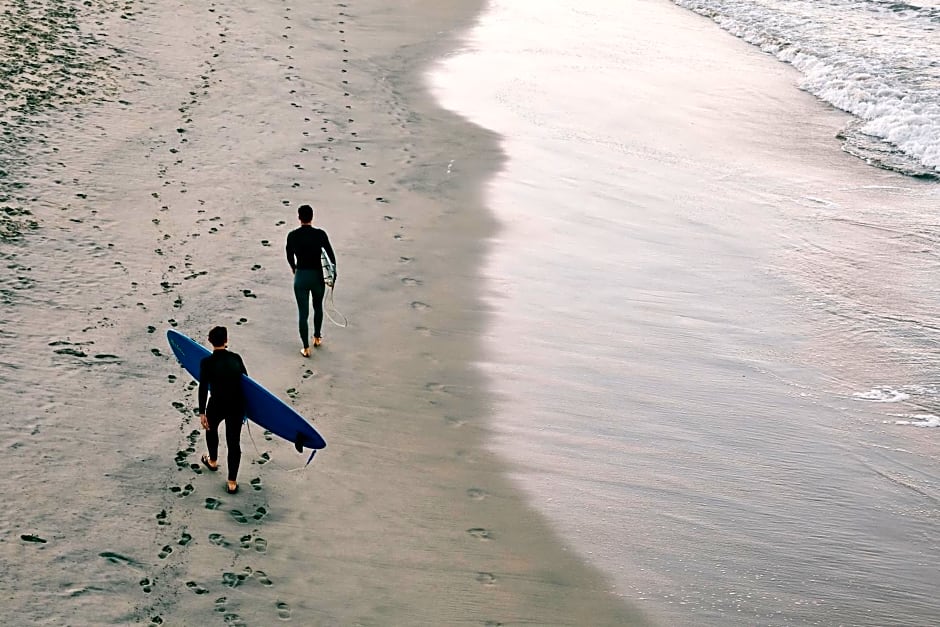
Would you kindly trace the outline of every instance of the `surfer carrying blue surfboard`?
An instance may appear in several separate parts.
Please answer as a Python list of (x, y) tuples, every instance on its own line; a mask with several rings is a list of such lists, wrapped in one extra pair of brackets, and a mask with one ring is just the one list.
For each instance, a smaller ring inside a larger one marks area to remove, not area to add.
[(246, 401), (242, 386), (242, 375), (247, 373), (243, 360), (238, 354), (227, 350), (228, 339), (226, 327), (216, 326), (211, 329), (208, 336), (214, 352), (201, 360), (198, 393), (200, 423), (206, 434), (208, 453), (202, 456), (202, 463), (212, 471), (218, 470), (219, 425), (224, 421), (227, 449), (228, 476), (227, 491), (231, 494), (237, 491), (237, 475), (241, 458), (240, 439), (241, 428), (246, 412)]
[(298, 308), (299, 330), (303, 345), (301, 354), (306, 357), (310, 356), (308, 319), (310, 302), (312, 301), (314, 312), (314, 347), (318, 347), (322, 344), (321, 331), (323, 316), (323, 302), (325, 291), (322, 256), (326, 253), (333, 266), (332, 270), (334, 282), (336, 275), (336, 258), (327, 233), (323, 230), (312, 226), (314, 214), (312, 207), (305, 204), (298, 207), (298, 216), (301, 226), (291, 231), (287, 236), (286, 251), (288, 262), (294, 275), (293, 287)]

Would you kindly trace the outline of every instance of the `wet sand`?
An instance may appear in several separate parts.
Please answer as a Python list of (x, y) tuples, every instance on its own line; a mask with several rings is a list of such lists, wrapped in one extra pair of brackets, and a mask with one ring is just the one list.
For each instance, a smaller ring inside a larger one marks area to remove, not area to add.
[[(265, 625), (284, 620), (306, 625), (477, 624), (637, 625), (641, 620), (598, 573), (579, 561), (505, 477), (505, 465), (486, 448), (489, 405), (477, 335), (487, 322), (477, 268), (496, 227), (481, 200), (484, 183), (503, 163), (497, 138), (440, 109), (425, 91), (422, 70), (449, 50), (480, 8), (480, 2), (288, 2), (132, 5), (86, 19), (85, 26), (123, 53), (111, 65), (115, 82), (91, 103), (64, 103), (53, 112), (16, 173), (24, 190), (16, 200), (39, 227), (2, 244), (4, 309), (0, 321), (0, 376), (8, 417), (0, 426), (7, 505), (0, 513), (1, 616), (4, 623)], [(244, 431), (240, 494), (226, 495), (223, 476), (205, 472), (197, 462), (205, 446), (194, 414), (195, 386), (173, 360), (163, 334), (171, 326), (200, 340), (214, 324), (226, 325), (251, 374), (314, 421), (330, 445), (306, 468), (289, 443), (268, 441), (259, 430)], [(337, 252), (339, 277), (334, 304), (350, 321), (346, 329), (324, 322), (324, 346), (302, 359), (283, 241), (302, 203), (312, 203)]]

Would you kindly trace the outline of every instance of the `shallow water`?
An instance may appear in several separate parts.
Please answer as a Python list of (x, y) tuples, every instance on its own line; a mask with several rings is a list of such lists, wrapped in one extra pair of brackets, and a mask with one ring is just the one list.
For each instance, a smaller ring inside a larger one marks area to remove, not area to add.
[(932, 332), (937, 326), (935, 284), (938, 186), (873, 168), (842, 152), (835, 135), (849, 120), (797, 88), (797, 72), (687, 11), (653, 2), (554, 4), (496, 2), (468, 37), (466, 49), (443, 63), (429, 79), (444, 105), (503, 135), (509, 165), (490, 185), (489, 199), (503, 229), (491, 243), (489, 301), (496, 313), (486, 341), (494, 359), (484, 364), (494, 395), (494, 447), (515, 463), (516, 478), (574, 547), (607, 572), (617, 593), (636, 601), (661, 624), (927, 624), (940, 618), (932, 589), (940, 548), (929, 539), (937, 520), (936, 430), (933, 412)]

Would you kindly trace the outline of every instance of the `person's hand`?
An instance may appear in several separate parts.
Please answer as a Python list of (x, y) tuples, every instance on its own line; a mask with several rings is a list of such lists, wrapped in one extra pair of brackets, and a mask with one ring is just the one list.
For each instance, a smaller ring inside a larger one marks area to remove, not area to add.
[(203, 413), (204, 414), (200, 414), (200, 423), (203, 430), (208, 430), (209, 426), (207, 416)]

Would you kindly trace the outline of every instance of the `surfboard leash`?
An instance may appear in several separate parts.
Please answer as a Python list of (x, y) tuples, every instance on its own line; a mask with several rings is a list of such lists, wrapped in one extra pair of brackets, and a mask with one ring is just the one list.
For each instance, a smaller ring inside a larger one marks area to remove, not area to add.
[[(324, 311), (331, 322), (338, 327), (345, 328), (348, 326), (348, 320), (343, 314), (336, 309), (334, 301), (335, 283), (329, 286), (329, 290), (328, 307), (324, 306)], [(342, 319), (342, 323), (340, 323), (335, 319), (333, 317), (330, 312), (330, 308)]]
[(258, 457), (266, 460), (266, 463), (270, 463), (282, 470), (289, 473), (306, 471), (304, 470), (308, 467), (318, 449), (312, 449), (311, 455), (304, 466), (296, 468), (287, 468), (279, 464), (272, 459), (270, 455), (266, 458), (264, 453), (261, 452), (258, 448), (250, 428), (250, 422), (246, 420), (245, 423), (250, 439)]

